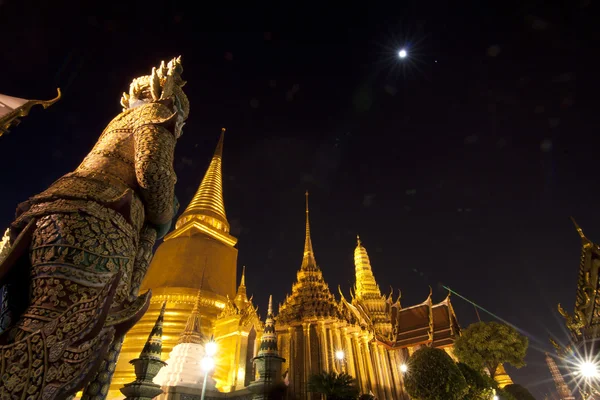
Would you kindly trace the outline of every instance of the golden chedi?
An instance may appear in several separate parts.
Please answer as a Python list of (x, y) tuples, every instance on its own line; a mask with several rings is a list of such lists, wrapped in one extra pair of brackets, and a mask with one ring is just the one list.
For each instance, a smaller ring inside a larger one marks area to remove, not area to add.
[(171, 352), (185, 328), (188, 317), (197, 301), (198, 290), (200, 290), (199, 312), (202, 317), (203, 334), (211, 335), (215, 320), (227, 304), (228, 297), (232, 298), (235, 294), (237, 251), (235, 247), (237, 239), (230, 234), (230, 226), (226, 216), (223, 196), (222, 173), (222, 158), (224, 133), (223, 129), (210, 164), (198, 189), (189, 205), (178, 219), (174, 230), (166, 236), (163, 243), (158, 247), (142, 285), (141, 290), (151, 289), (153, 293), (149, 309), (140, 322), (133, 327), (126, 337), (111, 387), (109, 398), (119, 398), (119, 389), (123, 384), (132, 380), (135, 376), (128, 361), (137, 356), (142, 348), (163, 303), (167, 302), (167, 310), (164, 319), (163, 344), (163, 359)]

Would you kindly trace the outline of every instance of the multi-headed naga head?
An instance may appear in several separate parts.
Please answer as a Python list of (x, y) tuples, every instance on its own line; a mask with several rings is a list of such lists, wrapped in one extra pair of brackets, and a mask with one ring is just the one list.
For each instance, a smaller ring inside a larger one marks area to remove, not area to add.
[(134, 79), (130, 85), (129, 93), (124, 92), (120, 102), (124, 111), (128, 109), (136, 107), (144, 103), (161, 101), (162, 100), (172, 99), (180, 117), (179, 130), (189, 115), (189, 101), (182, 88), (186, 83), (181, 77), (183, 70), (180, 56), (173, 59), (166, 64), (163, 60), (158, 68), (153, 67), (151, 75), (142, 76)]

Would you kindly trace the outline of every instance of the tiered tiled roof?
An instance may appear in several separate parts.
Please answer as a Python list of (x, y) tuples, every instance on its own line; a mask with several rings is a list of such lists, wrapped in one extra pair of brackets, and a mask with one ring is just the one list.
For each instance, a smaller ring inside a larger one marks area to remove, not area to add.
[(308, 202), (308, 191), (306, 194), (306, 228), (305, 243), (302, 263), (300, 269), (297, 273), (297, 280), (292, 287), (292, 294), (287, 296), (283, 304), (280, 305), (277, 320), (277, 324), (289, 324), (298, 323), (313, 318), (339, 317), (338, 305), (326, 282), (324, 281), (322, 271), (318, 266), (315, 259), (310, 232), (310, 228)]

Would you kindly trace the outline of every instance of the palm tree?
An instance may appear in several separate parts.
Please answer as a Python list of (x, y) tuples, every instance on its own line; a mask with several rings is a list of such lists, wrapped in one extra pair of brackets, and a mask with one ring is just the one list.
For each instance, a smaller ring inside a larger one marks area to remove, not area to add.
[(359, 391), (355, 384), (355, 381), (353, 377), (345, 373), (338, 374), (334, 372), (321, 372), (310, 377), (308, 385), (309, 392), (318, 393), (325, 395), (326, 400), (353, 400), (358, 397)]

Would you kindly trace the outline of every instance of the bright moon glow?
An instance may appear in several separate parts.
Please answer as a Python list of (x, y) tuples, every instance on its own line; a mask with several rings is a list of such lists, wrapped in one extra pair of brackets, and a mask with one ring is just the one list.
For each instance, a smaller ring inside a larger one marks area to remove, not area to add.
[(401, 49), (398, 54), (400, 58), (405, 58), (407, 55), (407, 51), (405, 49)]
[(215, 365), (214, 360), (210, 357), (204, 357), (201, 361), (201, 367), (203, 371), (207, 372), (213, 369)]
[(402, 364), (400, 367), (400, 371), (403, 373), (407, 372), (408, 368), (409, 367), (405, 364)]
[(217, 344), (213, 341), (208, 341), (210, 342), (206, 343), (205, 348), (206, 355), (210, 356), (214, 356), (216, 354), (217, 348)]
[(589, 378), (597, 377), (598, 375), (598, 370), (596, 364), (595, 364), (591, 362), (585, 362), (581, 364), (580, 368), (580, 372), (584, 377)]
[(341, 361), (342, 360), (345, 358), (345, 352), (342, 350), (337, 350), (335, 353), (335, 355), (336, 359)]

